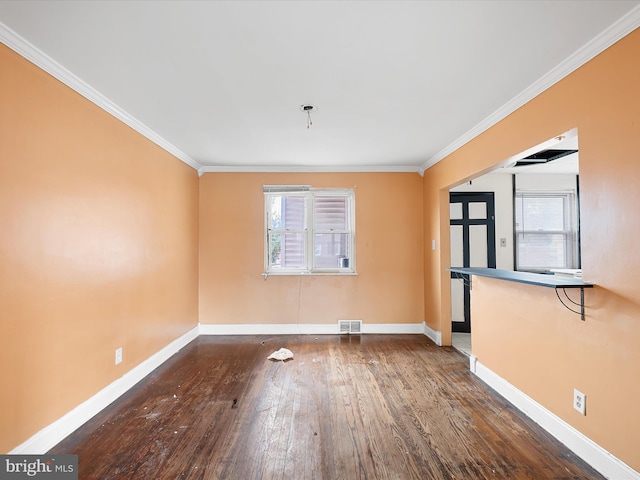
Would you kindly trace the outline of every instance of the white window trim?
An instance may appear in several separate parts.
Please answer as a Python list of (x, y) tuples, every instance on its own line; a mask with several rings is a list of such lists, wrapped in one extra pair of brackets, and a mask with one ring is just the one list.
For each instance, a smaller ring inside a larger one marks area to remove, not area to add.
[[(292, 185), (265, 185), (263, 189), (265, 198), (264, 205), (264, 270), (262, 274), (265, 279), (269, 276), (296, 275), (357, 275), (356, 266), (356, 256), (355, 247), (356, 243), (355, 216), (355, 193), (353, 189), (312, 188), (305, 185), (296, 186)], [(306, 234), (305, 243), (305, 260), (306, 266), (302, 268), (296, 268), (270, 267), (269, 230), (269, 212), (267, 198), (274, 195), (300, 196), (306, 198), (304, 230), (286, 230), (290, 233), (302, 233)], [(315, 267), (315, 244), (314, 239), (316, 233), (348, 233), (350, 238), (349, 249), (350, 254), (349, 261), (349, 267), (329, 268), (321, 268)], [(348, 198), (348, 222), (352, 229), (335, 231), (314, 230), (314, 199), (318, 196), (343, 196)]]

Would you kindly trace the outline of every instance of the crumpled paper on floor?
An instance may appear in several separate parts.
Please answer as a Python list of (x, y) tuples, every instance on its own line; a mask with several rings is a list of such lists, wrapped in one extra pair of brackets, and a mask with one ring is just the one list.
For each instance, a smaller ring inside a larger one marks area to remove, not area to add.
[(285, 361), (291, 359), (293, 359), (293, 353), (289, 350), (285, 348), (280, 348), (280, 349), (272, 353), (268, 358), (269, 360), (280, 361)]

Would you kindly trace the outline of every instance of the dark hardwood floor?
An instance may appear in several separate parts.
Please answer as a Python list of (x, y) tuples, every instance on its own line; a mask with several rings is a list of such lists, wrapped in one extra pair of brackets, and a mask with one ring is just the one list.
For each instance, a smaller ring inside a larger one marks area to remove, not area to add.
[[(486, 479), (598, 479), (602, 477), (469, 372), (467, 358), (451, 348), (439, 348), (423, 335), (303, 336), (253, 336), (199, 337), (113, 404), (52, 449), (51, 453), (78, 453), (80, 479)], [(293, 351), (295, 359), (285, 362), (270, 362), (266, 357), (282, 346)]]

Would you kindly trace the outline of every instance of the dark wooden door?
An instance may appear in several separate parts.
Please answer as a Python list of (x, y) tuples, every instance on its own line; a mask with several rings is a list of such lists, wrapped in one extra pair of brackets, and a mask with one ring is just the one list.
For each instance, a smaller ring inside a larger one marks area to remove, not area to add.
[[(451, 192), (450, 197), (450, 227), (451, 249), (451, 267), (481, 267), (496, 268), (495, 230), (495, 217), (494, 194), (490, 192), (473, 192), (455, 193)], [(470, 296), (470, 281), (469, 276), (451, 273), (452, 332), (471, 333)]]

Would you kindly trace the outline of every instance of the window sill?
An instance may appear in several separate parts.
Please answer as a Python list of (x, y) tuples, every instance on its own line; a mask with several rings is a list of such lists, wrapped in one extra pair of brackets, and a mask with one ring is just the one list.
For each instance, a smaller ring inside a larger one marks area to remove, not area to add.
[(271, 276), (359, 276), (358, 272), (352, 271), (347, 271), (343, 272), (339, 271), (333, 271), (299, 272), (294, 272), (289, 271), (285, 272), (262, 272), (261, 274), (265, 280)]

